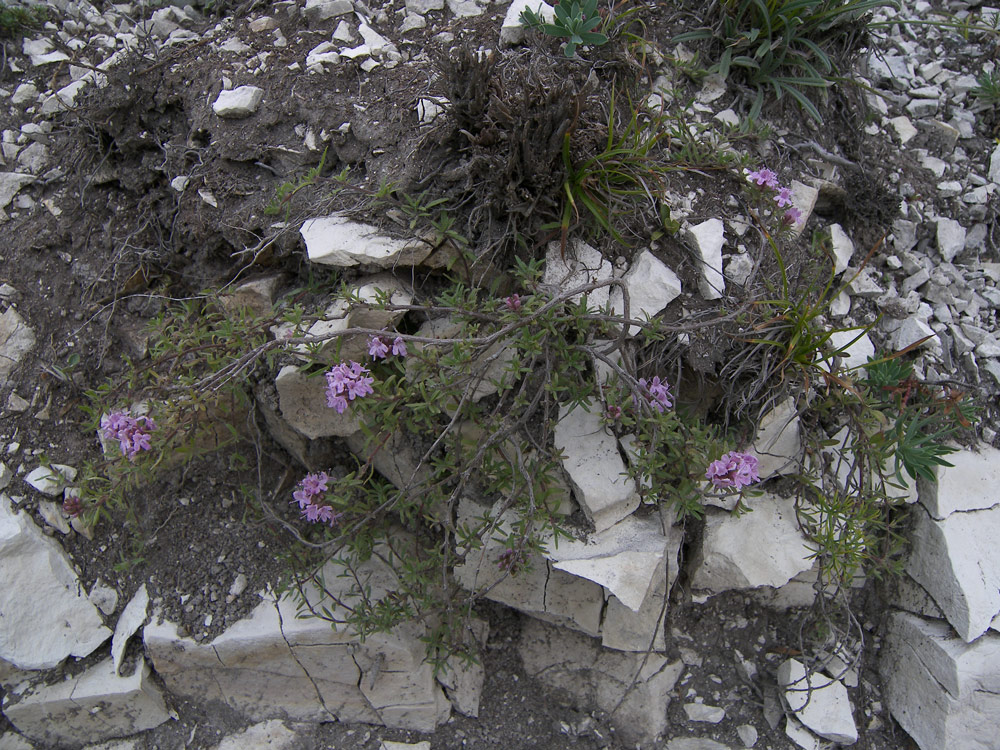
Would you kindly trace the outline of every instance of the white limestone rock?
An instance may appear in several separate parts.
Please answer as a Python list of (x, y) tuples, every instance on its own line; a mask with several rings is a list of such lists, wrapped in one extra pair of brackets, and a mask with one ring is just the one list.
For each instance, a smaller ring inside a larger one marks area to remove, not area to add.
[[(588, 284), (609, 281), (613, 275), (612, 265), (599, 251), (581, 240), (570, 240), (565, 249), (565, 258), (560, 242), (552, 242), (548, 244), (543, 280), (544, 284), (559, 288), (559, 292), (565, 292)], [(589, 309), (602, 309), (608, 304), (610, 292), (608, 286), (603, 286), (589, 292), (577, 294), (569, 298), (574, 304), (586, 295)]]
[(554, 568), (597, 583), (634, 612), (638, 611), (653, 585), (655, 574), (667, 553), (668, 541), (662, 530), (659, 518), (652, 516), (641, 518), (629, 516), (613, 526), (584, 540), (561, 541), (546, 553)]
[[(2, 211), (7, 208), (13, 198), (15, 197), (22, 187), (35, 181), (36, 177), (30, 174), (14, 172), (4, 172), (0, 174), (0, 218), (2, 218)], [(4, 346), (3, 332), (5, 328), (4, 322), (0, 321), (0, 347)], [(0, 364), (4, 359), (0, 358)]]
[(117, 591), (113, 588), (104, 583), (100, 578), (95, 583), (87, 597), (104, 615), (109, 616), (116, 610), (119, 596)]
[[(307, 721), (361, 722), (429, 733), (449, 718), (450, 706), (428, 663), (424, 662), (423, 626), (413, 621), (399, 626), (391, 632), (369, 635), (362, 644), (357, 634), (342, 624), (336, 627), (319, 618), (297, 618), (298, 605), (293, 597), (276, 598), (266, 593), (248, 618), (235, 624), (212, 641), (200, 643), (178, 636), (175, 624), (152, 622), (143, 629), (146, 648), (166, 686), (175, 694), (201, 702), (220, 700), (251, 721), (279, 718)], [(395, 575), (376, 556), (355, 569), (362, 585), (369, 588), (372, 601), (381, 600), (396, 584)], [(357, 600), (349, 591), (351, 576), (343, 576), (344, 569), (331, 562), (323, 572), (323, 581), (334, 596), (350, 605)], [(347, 611), (322, 597), (314, 587), (306, 587), (305, 594), (312, 606), (329, 605), (335, 617), (343, 618)]]
[(673, 689), (684, 668), (681, 661), (671, 663), (660, 653), (626, 653), (602, 649), (597, 640), (529, 618), (523, 624), (518, 648), (526, 672), (551, 687), (568, 691), (583, 709), (598, 708), (612, 714), (611, 720), (621, 737), (628, 743), (649, 742), (664, 730), (667, 723), (666, 710)]
[(855, 251), (854, 243), (840, 225), (835, 223), (829, 227), (832, 251), (834, 256), (834, 273), (838, 275), (844, 272), (848, 267)]
[(336, 214), (330, 216), (306, 220), (299, 231), (305, 242), (309, 260), (317, 264), (339, 267), (365, 266), (385, 269), (397, 266), (413, 266), (426, 259), (433, 249), (429, 243), (419, 239), (398, 239), (382, 234), (378, 228), (371, 225), (352, 221), (345, 216)]
[[(550, 562), (541, 555), (533, 555), (523, 560), (510, 572), (504, 561), (505, 545), (496, 540), (511, 534), (518, 515), (509, 510), (499, 516), (497, 530), (484, 543), (481, 549), (471, 551), (463, 564), (456, 565), (454, 573), (459, 584), (469, 591), (484, 591), (487, 598), (508, 605), (539, 619), (596, 636), (600, 634), (602, 613), (605, 602), (604, 591), (600, 585), (553, 568)], [(477, 524), (476, 519), (488, 514), (488, 510), (464, 499), (459, 502), (458, 523), (471, 525)]]
[(600, 413), (592, 412), (581, 406), (571, 407), (562, 406), (554, 434), (554, 447), (561, 452), (563, 465), (574, 488), (577, 501), (597, 532), (604, 531), (633, 512), (638, 506), (639, 498), (634, 481), (625, 476), (626, 467), (619, 451), (616, 437), (605, 428)]
[(792, 228), (791, 232), (793, 237), (800, 236), (813, 212), (819, 197), (819, 190), (814, 187), (795, 180), (790, 183), (792, 194), (792, 205), (799, 210), (801, 214), (801, 218)]
[(77, 473), (75, 468), (60, 464), (53, 464), (49, 466), (40, 466), (30, 472), (25, 476), (24, 481), (34, 489), (48, 496), (53, 497), (60, 495), (75, 478)]
[(25, 38), (22, 43), (22, 50), (24, 54), (28, 56), (32, 65), (36, 67), (70, 60), (69, 55), (64, 51), (55, 49), (51, 40), (44, 38), (30, 40)]
[(707, 300), (721, 299), (725, 289), (725, 279), (723, 271), (722, 250), (725, 242), (724, 225), (721, 220), (712, 218), (689, 228), (685, 235), (696, 254), (700, 269), (699, 290), (703, 298)]
[(840, 361), (840, 368), (854, 377), (867, 378), (867, 370), (863, 367), (875, 354), (875, 348), (867, 333), (857, 330), (847, 330), (845, 331), (835, 331), (830, 334), (829, 344), (837, 350)]
[(988, 179), (994, 183), (1000, 185), (1000, 145), (997, 145), (992, 152), (989, 162)]
[[(704, 537), (701, 549), (696, 556), (692, 587), (716, 594), (728, 590), (753, 588), (763, 586), (777, 587), (786, 583), (794, 576), (812, 567), (810, 548), (797, 523), (793, 501), (766, 493), (748, 502), (754, 511), (737, 517), (729, 513), (706, 513)], [(768, 544), (760, 544), (762, 539), (768, 540)]]
[(149, 667), (142, 658), (132, 676), (120, 677), (115, 674), (111, 659), (104, 660), (81, 674), (53, 685), (30, 689), (15, 702), (8, 700), (3, 707), (4, 714), (21, 733), (46, 747), (75, 746), (133, 734), (158, 726), (170, 718), (161, 691), (151, 680)]
[(788, 659), (779, 666), (777, 674), (778, 682), (784, 689), (784, 696), (791, 710), (799, 721), (820, 737), (842, 745), (851, 745), (859, 739), (846, 687), (838, 680), (834, 680), (818, 673), (808, 674), (804, 665), (794, 659)]
[(934, 330), (926, 323), (918, 318), (910, 317), (903, 321), (893, 335), (893, 343), (896, 351), (901, 351), (926, 338), (917, 348), (924, 348), (934, 351), (940, 351), (941, 347)]
[(234, 89), (221, 91), (212, 106), (216, 115), (223, 118), (237, 119), (248, 117), (256, 112), (263, 97), (264, 92), (261, 88), (247, 85), (238, 87)]
[(716, 724), (720, 723), (725, 718), (726, 713), (723, 708), (702, 703), (687, 703), (683, 707), (689, 721), (696, 722)]
[(352, 12), (354, 8), (351, 0), (307, 0), (303, 12), (310, 24), (319, 24), (329, 19)]
[[(6, 387), (13, 369), (19, 364), (24, 357), (35, 345), (35, 336), (32, 330), (13, 307), (10, 307), (0, 315), (0, 389)], [(0, 205), (0, 211), (4, 206)]]
[(794, 473), (798, 471), (802, 449), (800, 437), (800, 421), (794, 398), (789, 397), (763, 416), (758, 427), (756, 438), (749, 452), (758, 458), (758, 476), (763, 480), (779, 475)]
[(462, 715), (474, 718), (478, 717), (482, 692), (485, 676), (485, 672), (481, 663), (464, 663), (458, 658), (450, 658), (445, 668), (437, 674), (436, 679), (444, 688), (446, 694), (456, 711)]
[(89, 655), (110, 637), (111, 631), (105, 626), (96, 608), (80, 590), (79, 582), (65, 553), (57, 542), (43, 534), (25, 512), (13, 512), (9, 498), (0, 493), (0, 622), (0, 673), (4, 661), (22, 670), (51, 669), (70, 656), (83, 657)]
[(149, 602), (149, 597), (145, 582), (139, 588), (124, 609), (117, 622), (113, 636), (111, 649), (113, 666), (115, 675), (119, 673), (127, 644), (130, 639), (146, 621)]
[(294, 365), (287, 365), (278, 372), (275, 382), (279, 397), (279, 407), (283, 418), (293, 428), (310, 439), (333, 436), (345, 437), (354, 434), (361, 426), (355, 410), (349, 407), (342, 415), (334, 409), (326, 406), (326, 379), (321, 375), (310, 377)]
[(943, 520), (934, 520), (919, 506), (914, 507), (915, 522), (911, 536), (911, 551), (906, 570), (932, 597), (962, 639), (970, 643), (987, 631), (1000, 611), (1000, 557), (995, 553), (996, 540), (1000, 538), (1000, 505), (989, 509), (953, 513)]
[[(630, 306), (629, 314), (632, 319), (642, 319), (655, 315), (681, 294), (681, 281), (673, 271), (646, 249), (639, 254), (622, 278), (628, 290)], [(624, 296), (620, 288), (615, 287), (611, 290), (610, 297), (613, 315), (624, 315)], [(635, 336), (640, 332), (641, 328), (635, 324), (629, 327), (628, 335)]]
[(274, 296), (282, 277), (273, 274), (268, 276), (239, 284), (230, 292), (223, 294), (218, 298), (225, 311), (232, 315), (237, 315), (242, 311), (254, 316), (261, 317), (270, 316), (273, 312)]
[(285, 722), (273, 719), (252, 725), (241, 731), (224, 738), (213, 750), (295, 750), (295, 745), (301, 741), (297, 733), (286, 726)]
[(926, 620), (909, 613), (895, 612), (890, 616), (886, 635), (879, 653), (879, 668), (885, 689), (886, 704), (893, 716), (922, 750), (995, 750), (997, 746), (997, 718), (1000, 714), (1000, 635), (990, 633), (969, 644), (956, 637), (946, 623)]
[(920, 502), (935, 519), (941, 520), (955, 512), (988, 509), (1000, 505), (1000, 450), (984, 444), (977, 452), (962, 450), (947, 456), (946, 460), (954, 466), (937, 466), (937, 482), (922, 480), (918, 483)]
[(965, 247), (967, 233), (965, 228), (956, 220), (949, 218), (938, 218), (936, 222), (936, 233), (938, 249), (945, 261), (950, 263)]
[(526, 8), (535, 11), (544, 23), (552, 23), (555, 16), (553, 6), (543, 0), (513, 0), (509, 6), (501, 26), (499, 41), (501, 46), (514, 46), (523, 42), (526, 34), (526, 28), (520, 24), (520, 15)]

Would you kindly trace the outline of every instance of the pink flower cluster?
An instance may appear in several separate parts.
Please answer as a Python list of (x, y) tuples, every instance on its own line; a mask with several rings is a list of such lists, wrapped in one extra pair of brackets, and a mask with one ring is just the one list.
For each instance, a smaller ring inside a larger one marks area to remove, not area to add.
[(660, 376), (654, 376), (649, 382), (644, 378), (640, 378), (638, 382), (642, 391), (643, 391), (647, 398), (651, 407), (657, 411), (662, 413), (673, 405), (672, 396), (669, 390), (670, 386), (666, 381), (661, 381)]
[(324, 472), (316, 474), (308, 474), (299, 482), (299, 489), (293, 492), (293, 502), (297, 502), (304, 518), (311, 522), (322, 522), (335, 527), (341, 520), (345, 514), (335, 511), (328, 505), (317, 503), (316, 499), (322, 497), (328, 489), (327, 484), (331, 478)]
[(327, 385), (326, 394), (328, 407), (333, 408), (340, 414), (344, 413), (348, 407), (348, 401), (374, 393), (372, 386), (374, 379), (367, 368), (354, 361), (347, 363), (342, 363), (333, 367), (326, 375)]
[(516, 312), (520, 310), (522, 305), (522, 301), (518, 293), (512, 295), (505, 298), (504, 303), (508, 310), (512, 312)]
[(744, 168), (744, 174), (749, 182), (761, 188), (769, 190), (776, 194), (773, 198), (779, 208), (787, 208), (783, 217), (783, 223), (790, 225), (798, 223), (802, 217), (800, 210), (793, 206), (791, 188), (780, 185), (776, 172), (765, 167), (752, 171)]
[(404, 357), (407, 356), (407, 349), (404, 340), (397, 336), (391, 343), (391, 347), (382, 336), (375, 335), (370, 337), (368, 352), (371, 357), (378, 359), (386, 358), (391, 348), (392, 355)]
[(706, 477), (715, 487), (739, 489), (759, 481), (758, 468), (758, 459), (750, 453), (731, 451), (710, 464), (706, 473)]
[(156, 424), (152, 418), (145, 416), (133, 417), (126, 411), (118, 410), (104, 416), (101, 421), (101, 428), (105, 439), (118, 439), (122, 454), (132, 462), (140, 451), (152, 449), (150, 432), (156, 430)]

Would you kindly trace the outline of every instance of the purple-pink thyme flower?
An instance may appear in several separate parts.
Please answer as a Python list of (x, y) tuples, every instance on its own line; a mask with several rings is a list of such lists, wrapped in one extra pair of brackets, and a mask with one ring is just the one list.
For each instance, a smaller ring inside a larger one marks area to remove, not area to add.
[(340, 414), (344, 413), (348, 407), (348, 401), (374, 393), (372, 386), (374, 379), (367, 368), (354, 361), (334, 366), (326, 375), (327, 385), (326, 394), (328, 407), (333, 408)]
[(776, 172), (765, 167), (752, 171), (747, 169), (743, 170), (748, 182), (775, 192), (773, 198), (779, 208), (788, 208), (782, 218), (782, 223), (788, 227), (798, 223), (802, 217), (801, 211), (793, 205), (791, 188), (779, 184)]
[(378, 335), (372, 335), (369, 340), (368, 354), (377, 359), (383, 359), (389, 354), (390, 350), (393, 356), (407, 357), (407, 348), (404, 340), (398, 336), (393, 339), (391, 346), (387, 344), (384, 338)]
[(739, 489), (759, 481), (758, 468), (758, 459), (751, 454), (737, 451), (731, 451), (710, 464), (706, 473), (706, 477), (715, 487)]
[(505, 305), (509, 311), (516, 312), (520, 310), (522, 305), (522, 301), (518, 293), (512, 295), (505, 298), (504, 301)]
[(293, 494), (293, 503), (297, 503), (301, 511), (301, 515), (311, 522), (320, 522), (335, 526), (342, 520), (344, 514), (323, 503), (316, 502), (317, 498), (321, 498), (328, 489), (327, 484), (331, 478), (324, 472), (316, 474), (308, 474), (299, 482), (299, 488)]
[(133, 417), (126, 411), (118, 410), (102, 417), (101, 428), (105, 439), (118, 439), (122, 454), (131, 461), (135, 461), (135, 457), (141, 450), (151, 450), (152, 445), (150, 432), (157, 430), (157, 426), (152, 418), (144, 415)]
[(672, 396), (669, 390), (670, 386), (666, 381), (661, 381), (660, 376), (654, 376), (649, 382), (644, 378), (640, 378), (638, 382), (641, 389), (646, 396), (650, 406), (659, 412), (662, 413), (673, 405)]

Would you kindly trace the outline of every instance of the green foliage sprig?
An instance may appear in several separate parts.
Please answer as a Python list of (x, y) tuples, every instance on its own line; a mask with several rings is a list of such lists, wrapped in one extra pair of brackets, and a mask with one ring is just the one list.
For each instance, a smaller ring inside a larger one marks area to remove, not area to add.
[(553, 23), (544, 22), (539, 13), (528, 8), (521, 12), (520, 23), (527, 28), (538, 29), (550, 36), (567, 39), (564, 48), (565, 57), (574, 57), (578, 45), (599, 46), (606, 44), (609, 40), (608, 35), (595, 30), (605, 22), (597, 10), (597, 0), (572, 0), (572, 3), (560, 3), (555, 5)]

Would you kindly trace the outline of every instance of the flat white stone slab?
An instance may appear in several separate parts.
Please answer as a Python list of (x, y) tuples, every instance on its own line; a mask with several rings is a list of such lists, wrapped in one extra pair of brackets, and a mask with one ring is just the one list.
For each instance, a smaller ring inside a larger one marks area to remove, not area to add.
[(86, 597), (65, 553), (58, 543), (43, 534), (25, 512), (13, 512), (8, 496), (0, 494), (0, 632), (0, 659), (26, 671), (54, 668), (68, 656), (84, 657), (90, 654), (111, 636), (111, 632), (104, 624), (97, 609)]
[[(662, 310), (681, 294), (681, 281), (673, 271), (647, 250), (639, 254), (622, 278), (628, 290), (630, 307), (629, 314), (631, 318), (641, 320), (647, 317), (651, 317)], [(613, 287), (610, 296), (613, 314), (624, 315), (624, 295), (618, 287)], [(641, 330), (639, 326), (631, 325), (627, 335), (636, 336)]]
[(779, 666), (777, 674), (778, 682), (784, 689), (784, 696), (790, 708), (804, 725), (821, 737), (843, 745), (850, 745), (857, 741), (858, 735), (846, 687), (838, 680), (834, 680), (818, 673), (808, 674), (803, 664), (794, 659), (788, 659)]
[(140, 658), (137, 669), (129, 677), (116, 676), (111, 659), (103, 661), (74, 678), (30, 691), (16, 703), (9, 703), (4, 706), (4, 713), (20, 732), (45, 747), (76, 746), (137, 733), (157, 726), (167, 720), (169, 716), (161, 691), (150, 679), (150, 667)]
[(1000, 635), (990, 633), (969, 644), (956, 637), (945, 622), (922, 619), (910, 613), (896, 612), (891, 615), (884, 641), (879, 652), (879, 668), (885, 688), (886, 703), (893, 716), (922, 750), (995, 750), (1000, 709)]
[(353, 221), (342, 215), (335, 214), (330, 216), (310, 219), (303, 223), (300, 232), (305, 242), (309, 261), (314, 263), (338, 267), (369, 266), (386, 269), (399, 265), (406, 266), (417, 265), (431, 254), (432, 248), (427, 242), (417, 239), (397, 239), (384, 234), (375, 226)]
[(597, 532), (603, 531), (629, 515), (638, 507), (639, 499), (634, 480), (627, 478), (625, 464), (619, 451), (616, 437), (605, 428), (601, 415), (580, 407), (570, 408), (560, 407), (560, 416), (554, 432), (554, 446), (562, 454), (564, 467), (574, 488), (577, 500)]
[(706, 590), (714, 594), (729, 590), (753, 588), (762, 586), (779, 587), (812, 566), (811, 550), (797, 523), (793, 501), (766, 493), (747, 502), (754, 511), (737, 517), (729, 513), (706, 513), (702, 548), (696, 559), (696, 568), (691, 582), (692, 588)]
[(1000, 450), (983, 444), (977, 452), (962, 450), (944, 457), (953, 467), (940, 466), (937, 470), (937, 482), (922, 480), (918, 483), (919, 501), (935, 519), (942, 520), (954, 512), (987, 509), (1000, 505)]
[(997, 553), (997, 541), (1000, 537), (1000, 505), (990, 509), (953, 513), (943, 520), (932, 519), (919, 505), (914, 507), (915, 522), (911, 536), (911, 551), (906, 570), (930, 595), (963, 640), (970, 643), (987, 631), (1000, 611), (1000, 557)]

